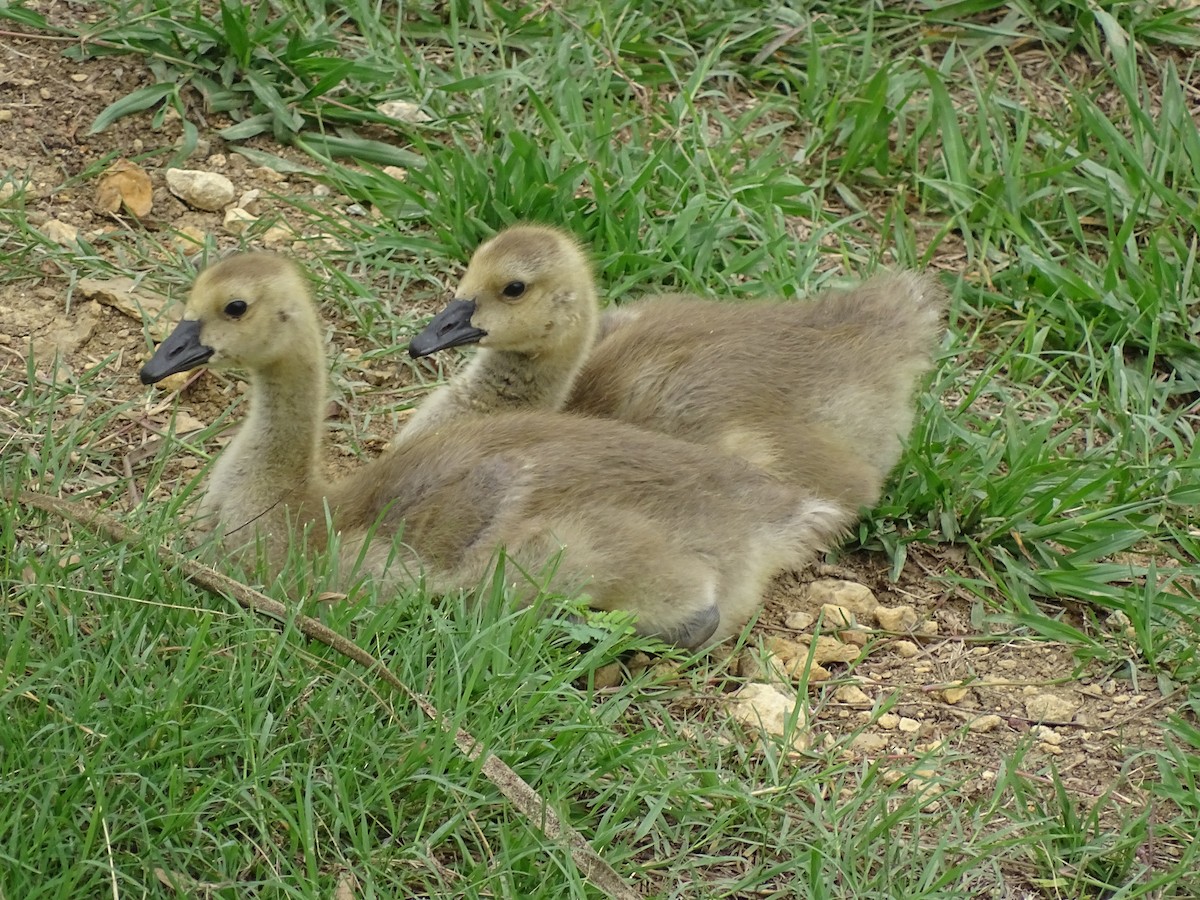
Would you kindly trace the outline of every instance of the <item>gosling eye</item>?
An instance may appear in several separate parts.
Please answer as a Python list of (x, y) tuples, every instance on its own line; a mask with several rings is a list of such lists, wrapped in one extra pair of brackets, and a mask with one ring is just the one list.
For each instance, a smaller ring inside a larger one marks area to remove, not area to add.
[(233, 319), (239, 319), (245, 314), (248, 308), (246, 301), (239, 299), (233, 299), (228, 302), (224, 308), (225, 315)]
[(512, 281), (506, 285), (502, 290), (504, 296), (511, 299), (516, 299), (523, 295), (526, 289), (526, 284), (521, 281)]

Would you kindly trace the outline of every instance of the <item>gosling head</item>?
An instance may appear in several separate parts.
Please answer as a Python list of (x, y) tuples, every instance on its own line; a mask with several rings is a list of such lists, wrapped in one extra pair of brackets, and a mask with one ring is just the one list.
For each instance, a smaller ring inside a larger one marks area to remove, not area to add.
[(480, 246), (473, 256), (454, 299), (409, 345), (410, 357), (419, 358), (447, 348), (473, 343), (496, 350), (537, 355), (572, 341), (578, 347), (580, 329), (591, 329), (596, 315), (593, 277), (590, 263), (574, 237), (551, 227), (525, 224), (507, 228)]
[(265, 371), (293, 357), (314, 330), (314, 313), (305, 277), (295, 263), (285, 257), (268, 253), (247, 253), (225, 259), (204, 270), (195, 282), (180, 322), (139, 373), (143, 384), (153, 384), (172, 374), (206, 364), (215, 368), (240, 368), (252, 372)]

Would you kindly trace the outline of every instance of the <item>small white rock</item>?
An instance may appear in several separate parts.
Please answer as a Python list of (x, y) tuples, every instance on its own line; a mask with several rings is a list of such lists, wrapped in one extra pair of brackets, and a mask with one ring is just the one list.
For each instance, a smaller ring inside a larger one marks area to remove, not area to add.
[(57, 219), (50, 219), (40, 226), (38, 230), (47, 238), (63, 246), (71, 246), (77, 243), (78, 230), (75, 226)]
[(874, 612), (879, 625), (884, 630), (897, 633), (910, 631), (919, 622), (919, 616), (911, 606), (903, 605), (894, 607), (878, 607)]
[(257, 178), (262, 181), (275, 184), (285, 181), (287, 176), (277, 171), (266, 166), (262, 166), (253, 169), (252, 174)]
[(836, 700), (849, 705), (857, 707), (870, 707), (874, 701), (860, 688), (856, 685), (843, 685), (837, 688), (834, 694)]
[(1050, 693), (1039, 693), (1027, 698), (1025, 702), (1026, 712), (1029, 718), (1037, 721), (1068, 722), (1072, 721), (1078, 708), (1078, 703), (1070, 699)]
[(888, 743), (887, 739), (881, 735), (869, 732), (865, 732), (858, 735), (852, 740), (850, 745), (852, 749), (867, 753), (874, 753), (879, 752), (885, 749)]
[(267, 229), (263, 234), (263, 241), (267, 244), (281, 244), (294, 238), (295, 234), (290, 227), (280, 225), (276, 225)]
[(992, 731), (1003, 723), (1003, 719), (999, 715), (993, 714), (986, 714), (973, 719), (968, 725), (968, 729), (973, 732), (980, 733), (984, 733)]
[(839, 631), (856, 626), (855, 614), (847, 607), (832, 603), (826, 603), (821, 606), (821, 617), (823, 629), (827, 631)]
[(837, 579), (818, 579), (809, 585), (807, 591), (807, 600), (814, 605), (833, 604), (847, 608), (856, 615), (862, 618), (868, 618), (870, 613), (879, 605), (878, 600), (870, 589), (858, 583)]
[(225, 231), (233, 235), (241, 235), (253, 222), (257, 221), (257, 218), (244, 209), (236, 207), (227, 211), (224, 216), (223, 227)]
[(856, 629), (849, 629), (838, 632), (838, 636), (844, 643), (853, 645), (861, 648), (866, 646), (869, 641), (870, 636), (867, 632)]
[(806, 611), (797, 610), (788, 613), (784, 623), (787, 628), (799, 631), (804, 631), (811, 627), (815, 620), (814, 616)]
[(237, 202), (236, 206), (253, 214), (257, 214), (258, 210), (256, 208), (261, 193), (261, 189), (252, 189), (243, 192)]
[(728, 705), (729, 714), (748, 728), (759, 730), (764, 734), (780, 737), (786, 733), (790, 721), (795, 721), (791, 734), (790, 749), (797, 751), (807, 750), (811, 742), (808, 726), (808, 715), (806, 698), (793, 694), (776, 684), (748, 683), (732, 696)]
[(920, 648), (913, 642), (905, 640), (898, 640), (893, 642), (890, 646), (899, 657), (907, 659), (914, 658), (920, 654)]
[(207, 236), (203, 230), (193, 225), (184, 225), (176, 229), (174, 240), (177, 245), (186, 252), (194, 252), (198, 247), (202, 247), (206, 244)]
[(901, 732), (912, 733), (919, 731), (920, 727), (920, 721), (908, 717), (901, 717), (899, 718), (898, 728)]
[(192, 207), (207, 211), (217, 211), (222, 209), (234, 200), (236, 192), (232, 182), (226, 177), (218, 173), (181, 169), (167, 169), (166, 179), (171, 192)]
[(1035, 725), (1030, 731), (1038, 740), (1048, 744), (1056, 745), (1060, 745), (1063, 740), (1062, 736), (1052, 728), (1042, 725)]
[(963, 686), (956, 686), (943, 689), (942, 694), (943, 698), (947, 704), (955, 705), (961, 702), (970, 692), (970, 688)]

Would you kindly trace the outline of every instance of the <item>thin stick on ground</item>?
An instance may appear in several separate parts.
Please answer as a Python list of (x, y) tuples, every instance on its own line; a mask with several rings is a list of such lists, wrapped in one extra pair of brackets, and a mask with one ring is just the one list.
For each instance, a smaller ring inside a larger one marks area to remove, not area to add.
[[(581, 834), (559, 816), (534, 789), (509, 766), (493, 754), (485, 755), (486, 749), (464, 729), (454, 728), (428, 700), (404, 684), (381, 662), (352, 641), (313, 618), (291, 611), (289, 607), (234, 579), (160, 545), (150, 547), (164, 563), (178, 567), (193, 584), (216, 595), (231, 597), (244, 608), (284, 624), (293, 623), (300, 632), (358, 663), (414, 702), (426, 716), (448, 731), (453, 728), (456, 746), (471, 762), (483, 756), (483, 773), (519, 811), (550, 839), (565, 841), (576, 864), (588, 880), (610, 897), (631, 900), (644, 896), (629, 884), (595, 851)], [(146, 546), (139, 534), (111, 517), (73, 502), (21, 490), (15, 499), (21, 504), (47, 512), (100, 534), (114, 542)]]

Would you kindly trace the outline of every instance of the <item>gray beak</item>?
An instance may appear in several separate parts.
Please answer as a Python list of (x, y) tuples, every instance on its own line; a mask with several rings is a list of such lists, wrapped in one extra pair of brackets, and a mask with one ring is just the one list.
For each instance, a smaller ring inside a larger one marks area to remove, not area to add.
[(199, 320), (185, 320), (181, 321), (156, 351), (154, 355), (141, 370), (140, 379), (142, 383), (148, 385), (156, 383), (170, 375), (191, 369), (206, 362), (213, 354), (213, 349), (200, 343), (201, 326)]
[(471, 318), (476, 309), (475, 300), (454, 299), (428, 323), (426, 327), (410, 341), (409, 352), (411, 358), (420, 358), (448, 348), (477, 342), (488, 333), (471, 325)]

